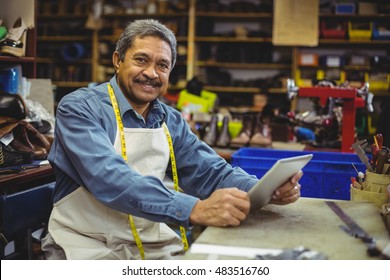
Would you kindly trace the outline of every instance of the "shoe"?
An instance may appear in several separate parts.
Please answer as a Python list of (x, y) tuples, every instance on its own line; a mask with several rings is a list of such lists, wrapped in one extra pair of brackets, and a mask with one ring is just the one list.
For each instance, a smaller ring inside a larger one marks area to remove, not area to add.
[(28, 122), (24, 120), (20, 121), (20, 122), (24, 127), (30, 141), (34, 148), (34, 158), (37, 159), (46, 159), (46, 158), (51, 147), (51, 143), (46, 139), (44, 135), (39, 132), (35, 127)]
[(0, 144), (0, 168), (21, 165), (25, 163), (30, 163), (32, 160), (32, 153), (28, 153), (24, 152), (16, 151), (9, 146), (4, 145), (1, 141)]
[(52, 144), (30, 124), (24, 120), (18, 120), (8, 117), (0, 117), (0, 138), (5, 137), (3, 136), (12, 132), (14, 139), (10, 142), (8, 146), (17, 152), (25, 153), (26, 154), (30, 154), (33, 159), (46, 159), (46, 158)]
[(272, 141), (271, 130), (269, 124), (263, 121), (261, 117), (261, 113), (256, 116), (256, 120), (255, 122), (253, 135), (250, 140), (249, 145), (249, 146), (254, 147), (271, 147)]
[(13, 26), (13, 28), (9, 29), (5, 39), (0, 44), (0, 50), (1, 54), (7, 54), (12, 55), (17, 57), (21, 57), (24, 56), (25, 52), (25, 48), (26, 34), (27, 28), (22, 18), (19, 17), (15, 22)]
[(243, 120), (243, 126), (238, 136), (232, 139), (230, 145), (231, 148), (240, 148), (246, 146), (248, 146), (252, 135), (253, 129), (253, 117), (250, 115), (244, 115)]
[(224, 116), (222, 123), (222, 127), (220, 133), (216, 142), (216, 146), (221, 148), (225, 148), (229, 147), (231, 139), (231, 138), (229, 130), (229, 118), (228, 116)]
[(215, 146), (218, 136), (218, 117), (217, 115), (213, 115), (211, 119), (210, 124), (206, 133), (203, 139), (203, 141), (211, 147)]
[(17, 94), (5, 93), (5, 92), (0, 94), (0, 116), (5, 117), (9, 117), (14, 118), (19, 120), (23, 119), (27, 117), (27, 108), (23, 99), (19, 94)]
[(4, 20), (0, 19), (0, 42), (1, 42), (5, 39), (8, 32), (5, 26), (3, 26), (3, 21)]

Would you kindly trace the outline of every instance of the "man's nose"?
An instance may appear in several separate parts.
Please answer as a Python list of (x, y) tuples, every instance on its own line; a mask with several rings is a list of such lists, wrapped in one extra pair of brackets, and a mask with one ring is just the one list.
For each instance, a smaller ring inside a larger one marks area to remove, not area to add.
[(148, 77), (151, 79), (153, 79), (158, 78), (158, 74), (156, 70), (156, 65), (154, 63), (150, 63), (144, 70), (143, 73)]

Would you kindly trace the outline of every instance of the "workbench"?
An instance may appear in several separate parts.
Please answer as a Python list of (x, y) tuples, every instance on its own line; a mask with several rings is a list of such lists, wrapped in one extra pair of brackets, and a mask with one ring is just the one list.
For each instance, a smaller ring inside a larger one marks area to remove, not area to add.
[(0, 195), (13, 193), (28, 189), (55, 181), (55, 176), (53, 168), (50, 164), (46, 164), (35, 168), (27, 169), (17, 173), (8, 174), (4, 175), (0, 175)]
[[(194, 248), (198, 245), (217, 245), (226, 246), (226, 250), (233, 252), (230, 256), (219, 255), (216, 259), (243, 259), (232, 255), (237, 247), (267, 249), (290, 249), (302, 246), (307, 249), (321, 253), (331, 260), (363, 260), (378, 259), (382, 257), (370, 257), (367, 252), (367, 246), (359, 239), (351, 236), (338, 227), (345, 224), (341, 220), (325, 202), (329, 200), (302, 197), (296, 202), (285, 206), (268, 205), (262, 209), (252, 212), (240, 226), (223, 228), (215, 227), (207, 227), (192, 244)], [(372, 237), (378, 240), (390, 242), (389, 234), (381, 217), (379, 208), (371, 203), (340, 200), (332, 200), (349, 216)], [(185, 255), (185, 259), (210, 259), (210, 256), (218, 254), (215, 250), (209, 253), (193, 253), (189, 250)]]
[(15, 250), (5, 250), (6, 244), (0, 241), (0, 259), (31, 259), (35, 258), (33, 251), (32, 232), (40, 228), (46, 224), (52, 208), (52, 194), (54, 186), (55, 178), (54, 172), (51, 165), (47, 164), (38, 167), (24, 170), (18, 173), (4, 175), (0, 175), (0, 230), (1, 236), (6, 238), (9, 242), (14, 241)]

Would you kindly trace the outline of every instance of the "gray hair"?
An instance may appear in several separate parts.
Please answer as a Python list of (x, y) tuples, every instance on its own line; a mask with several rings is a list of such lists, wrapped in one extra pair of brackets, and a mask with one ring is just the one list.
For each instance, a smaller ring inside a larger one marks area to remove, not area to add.
[(136, 20), (128, 24), (124, 31), (120, 36), (116, 44), (116, 51), (118, 52), (120, 60), (123, 61), (125, 58), (126, 51), (131, 48), (133, 43), (136, 38), (143, 38), (149, 36), (156, 37), (160, 38), (169, 44), (171, 50), (172, 56), (172, 60), (171, 71), (176, 63), (177, 53), (177, 43), (176, 38), (173, 32), (164, 25), (156, 20), (152, 19), (142, 19), (140, 20)]

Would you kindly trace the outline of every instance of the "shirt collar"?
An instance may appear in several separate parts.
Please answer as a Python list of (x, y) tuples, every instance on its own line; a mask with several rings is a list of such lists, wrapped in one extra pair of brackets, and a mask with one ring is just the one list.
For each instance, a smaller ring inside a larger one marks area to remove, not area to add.
[[(111, 78), (110, 83), (113, 88), (115, 96), (117, 100), (121, 115), (121, 116), (123, 120), (125, 113), (128, 111), (132, 111), (136, 116), (137, 114), (128, 101), (117, 83), (116, 79), (116, 75), (115, 75)], [(148, 115), (148, 119), (144, 121), (148, 124), (154, 125), (157, 122), (161, 123), (165, 118), (166, 114), (164, 110), (163, 109), (161, 102), (157, 99), (151, 102), (151, 107)]]

